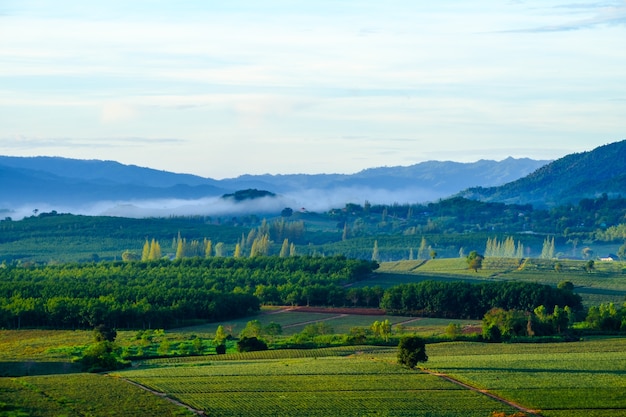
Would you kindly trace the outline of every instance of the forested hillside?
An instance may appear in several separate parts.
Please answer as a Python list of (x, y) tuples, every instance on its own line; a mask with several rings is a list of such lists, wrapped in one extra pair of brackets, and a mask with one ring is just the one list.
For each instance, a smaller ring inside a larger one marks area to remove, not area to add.
[(545, 165), (529, 175), (507, 184), (490, 188), (480, 187), (471, 188), (461, 193), (460, 196), (485, 201), (495, 201), (519, 204), (532, 204), (538, 206), (548, 206), (552, 207), (569, 203), (575, 203), (585, 198), (595, 198), (604, 193), (613, 197), (623, 194), (626, 189), (626, 139), (619, 142), (608, 144), (587, 152), (571, 154)]

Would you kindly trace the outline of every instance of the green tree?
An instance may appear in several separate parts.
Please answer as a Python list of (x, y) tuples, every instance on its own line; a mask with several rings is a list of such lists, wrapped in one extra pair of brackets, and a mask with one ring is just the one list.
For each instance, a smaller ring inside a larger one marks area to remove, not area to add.
[(247, 337), (243, 336), (237, 343), (237, 348), (238, 352), (247, 352), (267, 350), (268, 348), (267, 344), (261, 340), (256, 337)]
[(466, 261), (468, 265), (469, 269), (474, 270), (474, 272), (477, 272), (479, 268), (480, 270), (482, 267), (482, 262), (484, 258), (483, 256), (479, 254), (475, 251), (471, 251), (469, 255), (467, 256)]
[(142, 250), (141, 261), (145, 261), (149, 260), (150, 250), (150, 244), (148, 240), (146, 239)]
[(213, 339), (216, 345), (222, 345), (227, 338), (228, 336), (225, 331), (223, 326), (219, 325), (216, 331), (214, 339)]
[(426, 353), (425, 343), (424, 340), (416, 336), (405, 336), (400, 341), (398, 347), (398, 353), (397, 355), (398, 363), (412, 369), (420, 362), (425, 362), (429, 359)]
[(262, 325), (259, 320), (251, 320), (253, 321), (248, 321), (245, 328), (241, 331), (240, 336), (241, 337), (260, 337), (262, 334)]
[(150, 245), (149, 256), (149, 260), (157, 260), (161, 258), (161, 248), (159, 242), (154, 239), (152, 239), (152, 241)]

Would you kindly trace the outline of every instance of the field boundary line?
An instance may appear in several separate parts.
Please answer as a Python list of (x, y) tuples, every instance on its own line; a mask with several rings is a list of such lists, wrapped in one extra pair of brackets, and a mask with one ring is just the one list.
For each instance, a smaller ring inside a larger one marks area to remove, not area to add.
[[(205, 411), (191, 407), (191, 406), (169, 396), (165, 393), (160, 392), (141, 384), (123, 377), (115, 377), (124, 381), (139, 388), (152, 394), (162, 398), (180, 407), (183, 407), (197, 415), (202, 416), (206, 415)], [(106, 377), (113, 377), (107, 373)]]
[(348, 316), (348, 314), (338, 314), (340, 315), (336, 315), (329, 317), (325, 318), (316, 320), (305, 321), (303, 322), (293, 323), (288, 325), (282, 326), (283, 330), (285, 328), (289, 328), (294, 327), (322, 322), (336, 319)]
[(431, 375), (441, 378), (457, 385), (464, 388), (481, 394), (491, 398), (497, 401), (515, 408), (525, 413), (535, 416), (542, 417), (542, 415), (536, 410), (530, 409), (492, 393), (487, 390), (480, 389), (463, 382), (457, 379), (446, 374), (440, 372), (436, 372), (425, 368), (419, 368), (424, 372)]

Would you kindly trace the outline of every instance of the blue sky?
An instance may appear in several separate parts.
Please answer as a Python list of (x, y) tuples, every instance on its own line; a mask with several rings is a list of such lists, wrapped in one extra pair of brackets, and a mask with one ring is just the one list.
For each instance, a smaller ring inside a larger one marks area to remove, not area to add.
[(552, 159), (626, 138), (626, 1), (588, 2), (546, 1), (466, 2), (368, 1), (219, 1), (109, 0), (105, 2), (24, 0), (0, 0), (0, 155), (51, 155), (85, 159), (104, 159), (215, 178), (231, 177), (246, 173), (352, 173), (369, 167), (407, 165), (427, 160), (474, 161), (480, 159), (503, 159), (509, 156)]

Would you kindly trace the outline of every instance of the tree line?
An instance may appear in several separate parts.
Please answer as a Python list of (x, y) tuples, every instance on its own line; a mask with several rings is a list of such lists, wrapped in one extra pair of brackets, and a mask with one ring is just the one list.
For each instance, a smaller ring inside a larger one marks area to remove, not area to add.
[(424, 281), (418, 283), (404, 284), (392, 287), (386, 290), (381, 300), (380, 307), (391, 313), (402, 315), (419, 315), (437, 317), (480, 319), (492, 308), (499, 308), (505, 310), (512, 310), (531, 311), (542, 305), (551, 311), (557, 306), (568, 306), (573, 312), (581, 312), (583, 308), (581, 297), (570, 290), (565, 288), (556, 288), (546, 285), (536, 283), (514, 282), (494, 282), (473, 284), (464, 282)]
[(378, 265), (372, 262), (347, 259), (343, 257), (291, 257), (287, 258), (258, 256), (253, 258), (188, 258), (172, 261), (164, 259), (146, 262), (105, 262), (86, 264), (77, 263), (34, 267), (6, 266), (0, 269), (0, 327), (11, 328), (29, 327), (86, 328), (102, 324), (116, 328), (165, 328), (196, 320), (218, 320), (246, 316), (259, 310), (261, 302), (274, 296), (270, 289), (278, 290), (278, 302), (292, 304), (345, 305), (345, 291), (343, 285), (365, 278)]

